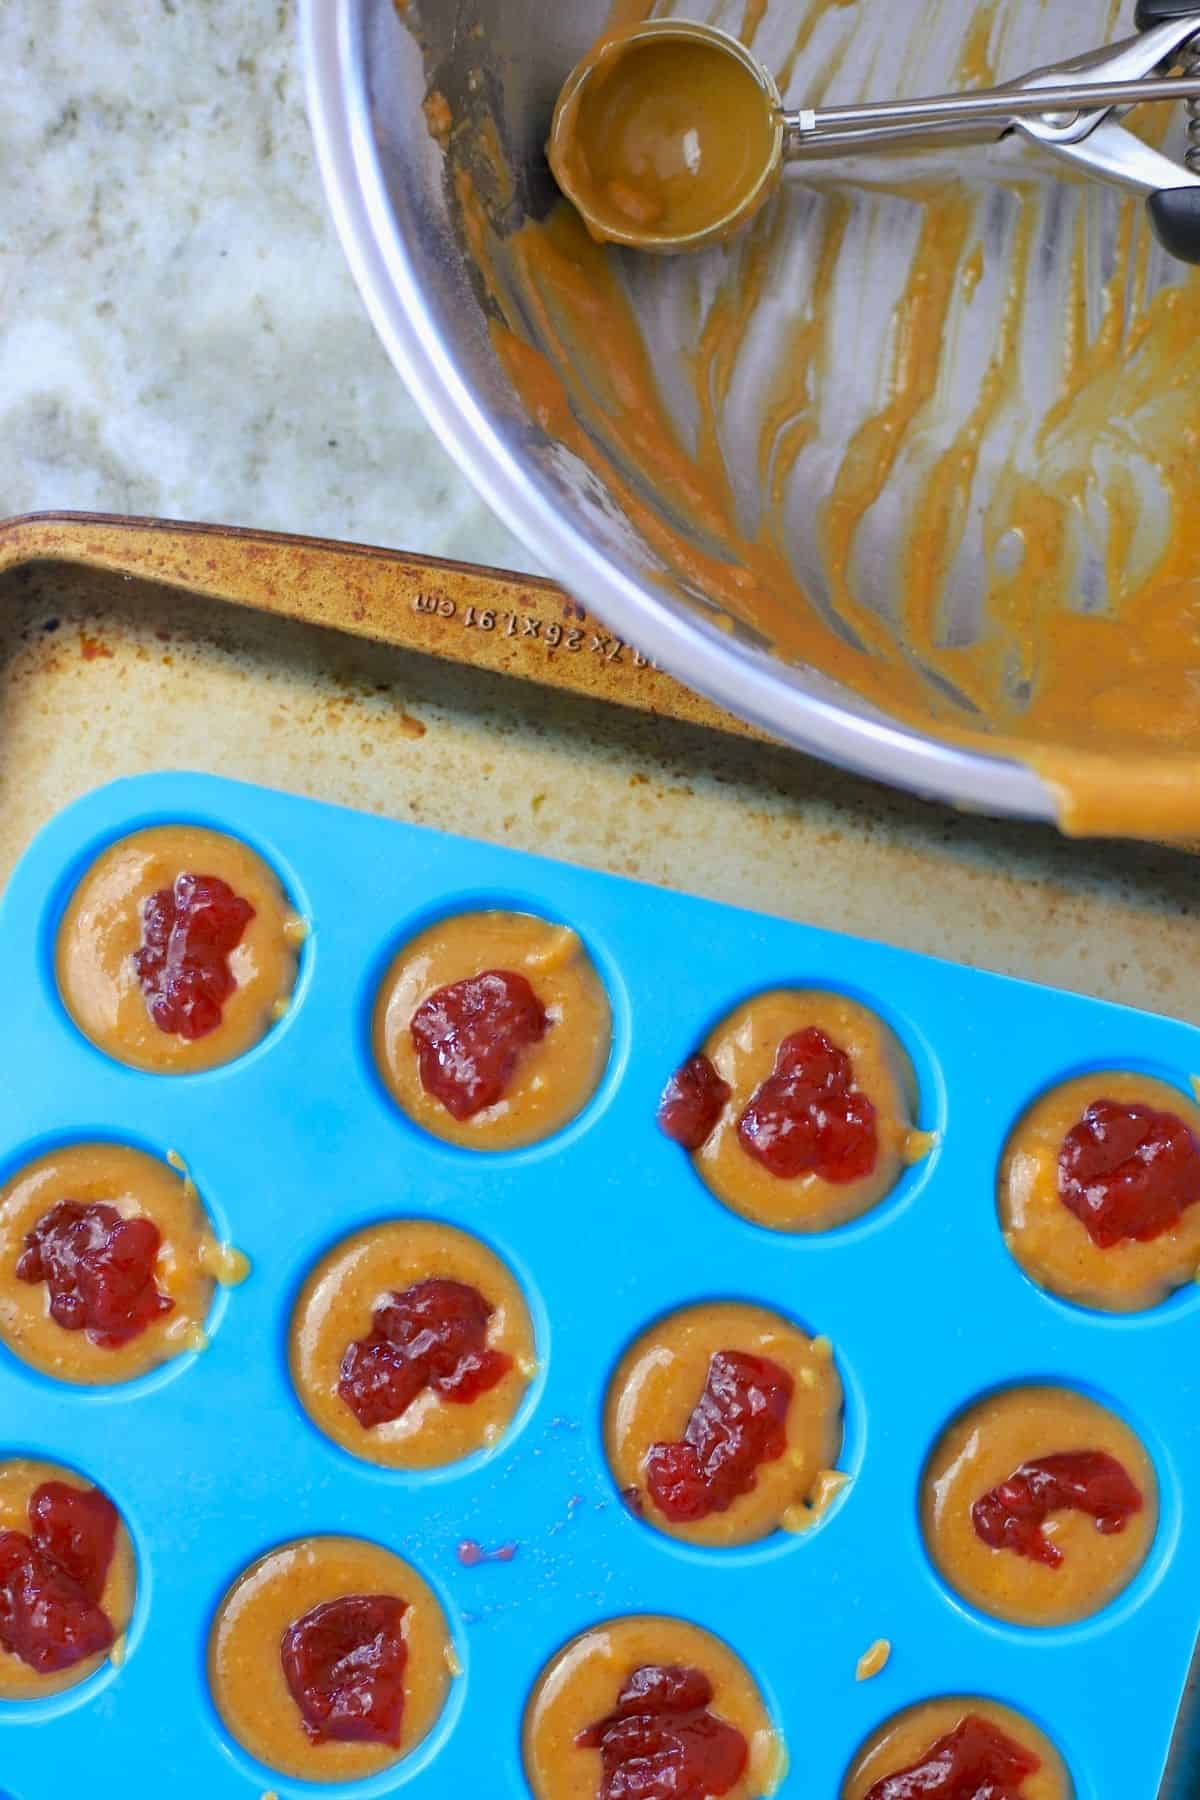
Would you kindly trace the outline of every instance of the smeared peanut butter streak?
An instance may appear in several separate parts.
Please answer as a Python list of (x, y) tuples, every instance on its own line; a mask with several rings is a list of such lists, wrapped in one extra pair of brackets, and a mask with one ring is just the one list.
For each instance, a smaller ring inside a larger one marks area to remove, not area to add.
[[(684, 432), (657, 381), (662, 349), (651, 349), (629, 296), (620, 256), (593, 243), (565, 204), (500, 240), (469, 175), (472, 156), (486, 167), (500, 140), (456, 129), (449, 149), (464, 232), (493, 307), (492, 342), (519, 396), (540, 427), (592, 470), (665, 568), (792, 661), (813, 666), (893, 717), (950, 741), (1021, 758), (1049, 783), (1068, 831), (1179, 838), (1200, 837), (1200, 274), (1162, 262), (1137, 199), (1115, 200), (1067, 171), (1057, 187), (999, 167), (995, 183), (959, 181), (948, 160), (917, 187), (821, 187), (812, 201), (811, 264), (759, 400), (750, 453), (762, 500), (754, 519), (740, 519), (735, 476), (726, 413), (761, 342), (761, 316), (797, 213), (797, 190), (788, 188), (723, 256), (719, 282), (697, 283), (697, 329), (681, 375), (696, 430)], [(900, 268), (889, 344), (858, 345), (883, 371), (880, 396), (837, 438), (849, 369), (836, 306), (862, 252), (864, 220), (902, 220), (914, 208)], [(784, 90), (796, 75), (813, 101), (853, 51), (857, 0), (811, 0), (776, 71)], [(993, 4), (973, 13), (959, 49), (958, 79), (977, 87), (1010, 70), (1003, 46), (1012, 20)], [(858, 571), (890, 545), (887, 605)], [(982, 575), (981, 607), (963, 624), (962, 571)], [(609, 24), (627, 24), (655, 10), (639, 0), (617, 0)], [(1152, 142), (1171, 120), (1165, 107), (1130, 120)], [(793, 554), (819, 554), (819, 592), (799, 579)], [(745, 0), (742, 32), (757, 33), (774, 11)], [(1046, 287), (1047, 234), (1067, 240), (1056, 259), (1058, 288)], [(973, 311), (991, 333), (957, 360)], [(808, 519), (801, 545), (788, 508)]]

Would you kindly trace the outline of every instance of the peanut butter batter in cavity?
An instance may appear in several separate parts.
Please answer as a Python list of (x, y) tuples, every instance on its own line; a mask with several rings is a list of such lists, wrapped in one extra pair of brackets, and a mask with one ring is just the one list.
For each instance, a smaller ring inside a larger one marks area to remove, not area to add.
[[(56, 1673), (40, 1674), (20, 1658), (0, 1648), (0, 1702), (48, 1697), (88, 1679), (107, 1660), (118, 1659), (135, 1604), (137, 1571), (133, 1548), (123, 1520), (117, 1526), (112, 1557), (99, 1603), (116, 1633), (112, 1648)], [(97, 1486), (73, 1470), (41, 1460), (11, 1458), (0, 1461), (0, 1529), (29, 1533), (29, 1501), (35, 1490), (46, 1482), (59, 1482), (86, 1491)]]
[[(766, 1308), (736, 1303), (717, 1303), (687, 1308), (657, 1322), (635, 1342), (619, 1364), (608, 1391), (605, 1414), (606, 1453), (621, 1493), (636, 1494), (638, 1509), (647, 1521), (672, 1536), (714, 1547), (737, 1545), (757, 1540), (782, 1527), (798, 1531), (807, 1527), (845, 1480), (833, 1470), (842, 1444), (842, 1389), (828, 1339), (810, 1339), (798, 1326)], [(780, 1458), (759, 1463), (753, 1489), (735, 1499), (728, 1509), (694, 1522), (675, 1522), (660, 1512), (645, 1484), (645, 1459), (653, 1443), (679, 1441), (704, 1390), (712, 1356), (721, 1351), (738, 1351), (768, 1358), (790, 1374), (795, 1384), (786, 1419), (787, 1448)]]
[[(576, 932), (528, 914), (495, 911), (461, 915), (437, 921), (405, 946), (388, 969), (374, 1008), (373, 1042), (380, 1074), (393, 1099), (410, 1118), (436, 1136), (479, 1150), (504, 1150), (540, 1141), (562, 1128), (584, 1107), (603, 1075), (611, 1042), (611, 1016), (606, 992)], [(409, 1026), (420, 1003), (437, 990), (491, 969), (523, 974), (546, 1011), (549, 1023), (542, 1039), (524, 1049), (501, 1100), (460, 1122), (423, 1086)]]
[[(208, 1657), (209, 1680), (214, 1702), (228, 1730), (252, 1756), (279, 1773), (314, 1782), (346, 1782), (365, 1778), (400, 1761), (419, 1745), (436, 1723), (447, 1698), (454, 1660), (447, 1624), (434, 1592), (409, 1564), (377, 1544), (350, 1537), (322, 1536), (298, 1540), (273, 1550), (246, 1569), (223, 1598), (211, 1630)], [(408, 1603), (401, 1626), (408, 1654), (404, 1677), (403, 1738), (398, 1748), (378, 1743), (339, 1741), (309, 1742), (284, 1676), (280, 1654), (281, 1640), (290, 1626), (318, 1605), (349, 1595), (392, 1595)]]
[[(1063, 1388), (1033, 1387), (1001, 1391), (973, 1406), (950, 1426), (935, 1448), (922, 1476), (920, 1504), (925, 1543), (945, 1582), (981, 1611), (1021, 1624), (1044, 1626), (1075, 1622), (1097, 1612), (1125, 1588), (1139, 1570), (1154, 1538), (1158, 1514), (1157, 1484), (1152, 1463), (1137, 1436), (1113, 1413), (1077, 1392)], [(1027, 1462), (1061, 1452), (1104, 1451), (1119, 1461), (1142, 1494), (1143, 1509), (1127, 1519), (1122, 1530), (1103, 1534), (1083, 1511), (1065, 1510), (1051, 1514), (1042, 1529), (1064, 1557), (1056, 1568), (1007, 1549), (993, 1549), (978, 1536), (971, 1518), (974, 1503)]]
[(1081, 1305), (1112, 1312), (1134, 1311), (1158, 1305), (1174, 1289), (1194, 1279), (1200, 1266), (1200, 1203), (1184, 1209), (1177, 1224), (1145, 1243), (1128, 1238), (1104, 1248), (1093, 1242), (1083, 1222), (1061, 1200), (1058, 1187), (1058, 1159), (1063, 1140), (1092, 1103), (1100, 1099), (1142, 1104), (1177, 1116), (1200, 1137), (1200, 1107), (1169, 1084), (1133, 1073), (1099, 1072), (1068, 1081), (1044, 1095), (1022, 1118), (1006, 1145), (999, 1176), (998, 1208), (1006, 1245), (1028, 1275), (1042, 1287)]
[[(910, 1061), (894, 1033), (866, 1007), (832, 991), (779, 989), (760, 994), (737, 1008), (714, 1031), (702, 1048), (733, 1092), (714, 1131), (693, 1159), (700, 1175), (724, 1205), (754, 1221), (779, 1231), (814, 1232), (840, 1225), (871, 1209), (893, 1189), (906, 1164), (927, 1153), (932, 1141), (913, 1127), (918, 1090)], [(773, 1071), (778, 1048), (784, 1038), (814, 1025), (851, 1058), (856, 1086), (865, 1092), (877, 1111), (878, 1156), (872, 1173), (855, 1181), (831, 1182), (812, 1172), (790, 1179), (777, 1177), (747, 1153), (738, 1138), (738, 1121), (757, 1088)]]
[(1041, 1768), (1023, 1778), (1020, 1789), (1021, 1800), (1071, 1800), (1075, 1789), (1061, 1757), (1044, 1733), (1018, 1712), (990, 1700), (966, 1697), (937, 1699), (915, 1705), (892, 1717), (871, 1736), (853, 1761), (841, 1791), (841, 1800), (863, 1800), (878, 1781), (917, 1765), (935, 1743), (955, 1729), (968, 1714), (981, 1718), (1040, 1759)]
[[(75, 890), (59, 928), (56, 957), (58, 985), (63, 1002), (80, 1030), (108, 1055), (129, 1066), (161, 1073), (184, 1074), (230, 1062), (261, 1040), (288, 1005), (296, 978), (297, 954), (305, 932), (276, 876), (254, 852), (234, 837), (199, 827), (180, 825), (145, 829), (111, 846), (94, 863)], [(152, 894), (171, 885), (181, 873), (219, 877), (255, 909), (227, 963), (238, 985), (223, 1005), (220, 1024), (206, 1035), (192, 1040), (160, 1029), (151, 1016), (132, 960), (142, 943), (143, 907)]]
[(576, 80), (568, 82), (555, 114), (548, 154), (557, 181), (575, 201), (592, 236), (635, 245), (686, 248), (715, 232), (734, 229), (772, 188), (778, 176), (779, 125), (770, 99), (734, 45), (728, 50), (687, 34), (687, 27), (674, 22), (668, 35), (638, 26), (608, 34), (592, 49)]
[[(497, 1441), (511, 1420), (536, 1369), (534, 1338), (528, 1310), (516, 1281), (501, 1260), (477, 1239), (438, 1222), (409, 1220), (368, 1227), (343, 1241), (318, 1264), (305, 1283), (292, 1318), (289, 1352), (292, 1378), (303, 1405), (319, 1429), (351, 1453), (384, 1466), (413, 1469), (449, 1464)], [(366, 1429), (338, 1393), (339, 1370), (348, 1345), (371, 1331), (373, 1310), (390, 1293), (432, 1278), (445, 1278), (474, 1287), (494, 1310), (488, 1326), (488, 1348), (511, 1358), (512, 1366), (498, 1383), (466, 1404), (451, 1403), (427, 1387), (399, 1418)]]
[(569, 1642), (543, 1670), (526, 1709), (523, 1738), (526, 1775), (536, 1800), (596, 1800), (603, 1770), (599, 1750), (576, 1748), (577, 1735), (612, 1712), (623, 1684), (635, 1670), (650, 1663), (697, 1668), (712, 1682), (713, 1697), (708, 1710), (741, 1732), (750, 1751), (746, 1775), (729, 1793), (725, 1800), (764, 1800), (773, 1793), (786, 1768), (785, 1752), (754, 1682), (741, 1660), (721, 1641), (700, 1628), (676, 1619), (651, 1616), (628, 1616), (599, 1625)]
[[(235, 1253), (218, 1244), (195, 1188), (187, 1178), (156, 1157), (124, 1145), (96, 1142), (61, 1146), (19, 1169), (0, 1189), (0, 1339), (21, 1359), (56, 1379), (87, 1384), (128, 1381), (184, 1351), (203, 1347), (205, 1324), (216, 1282), (239, 1280), (245, 1266)], [(124, 1217), (147, 1216), (157, 1227), (162, 1237), (155, 1268), (155, 1286), (175, 1304), (126, 1343), (110, 1346), (94, 1343), (85, 1330), (66, 1330), (50, 1316), (48, 1285), (20, 1280), (15, 1272), (28, 1233), (55, 1205), (68, 1199), (84, 1205), (107, 1203)]]

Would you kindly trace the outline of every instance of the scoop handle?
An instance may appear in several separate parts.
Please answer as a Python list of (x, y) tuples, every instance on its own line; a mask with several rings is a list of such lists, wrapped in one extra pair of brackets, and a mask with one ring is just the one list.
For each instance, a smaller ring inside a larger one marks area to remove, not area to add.
[(1136, 27), (1140, 31), (1148, 31), (1164, 24), (1172, 23), (1192, 15), (1200, 16), (1200, 9), (1195, 0), (1138, 0), (1135, 18)]
[(1183, 262), (1200, 265), (1200, 186), (1159, 191), (1151, 196), (1148, 205), (1152, 225), (1163, 247), (1174, 257)]
[[(1200, 185), (1163, 190), (1151, 196), (1148, 205), (1152, 225), (1161, 243), (1176, 259), (1200, 265)], [(1144, 32), (1194, 16), (1197, 20), (1197, 44), (1200, 48), (1200, 0), (1138, 0), (1135, 16), (1137, 29)]]

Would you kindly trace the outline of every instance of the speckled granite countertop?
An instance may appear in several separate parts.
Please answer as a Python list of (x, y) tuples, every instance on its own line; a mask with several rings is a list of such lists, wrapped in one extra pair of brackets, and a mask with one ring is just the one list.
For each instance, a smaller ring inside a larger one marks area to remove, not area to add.
[(256, 525), (531, 568), (529, 556), (487, 510), (429, 432), (373, 335), (326, 214), (309, 140), (293, 8), (280, 0), (5, 0), (0, 9), (0, 66), (7, 72), (0, 128), (0, 372), (0, 515), (49, 508), (94, 509)]

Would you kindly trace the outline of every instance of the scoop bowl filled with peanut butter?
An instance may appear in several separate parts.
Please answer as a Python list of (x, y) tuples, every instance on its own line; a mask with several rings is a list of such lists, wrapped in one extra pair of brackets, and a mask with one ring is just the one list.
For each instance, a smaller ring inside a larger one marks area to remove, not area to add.
[[(310, 0), (302, 9), (312, 118), (326, 187), (354, 271), (385, 343), (444, 442), (541, 563), (628, 643), (744, 718), (826, 759), (974, 809), (1058, 820), (1069, 831), (1186, 838), (1200, 835), (1200, 271), (1173, 254), (1144, 198), (1071, 165), (1052, 138), (1084, 128), (1082, 111), (991, 141), (896, 142), (888, 153), (795, 159), (787, 119), (919, 96), (971, 96), (1169, 29), (1182, 40), (1160, 70), (1194, 86), (1200, 47), (1177, 0), (1077, 0), (1070, 8), (1026, 0), (719, 0), (719, 4), (516, 0)], [(1177, 104), (1120, 105), (1097, 153), (1197, 180), (1185, 157), (1200, 128), (1186, 84)]]
[(784, 133), (781, 100), (768, 72), (737, 39), (689, 22), (655, 21), (605, 34), (567, 78), (554, 113), (546, 154), (556, 180), (595, 238), (649, 250), (679, 251), (702, 248), (725, 237), (748, 221), (768, 198), (779, 180)]

